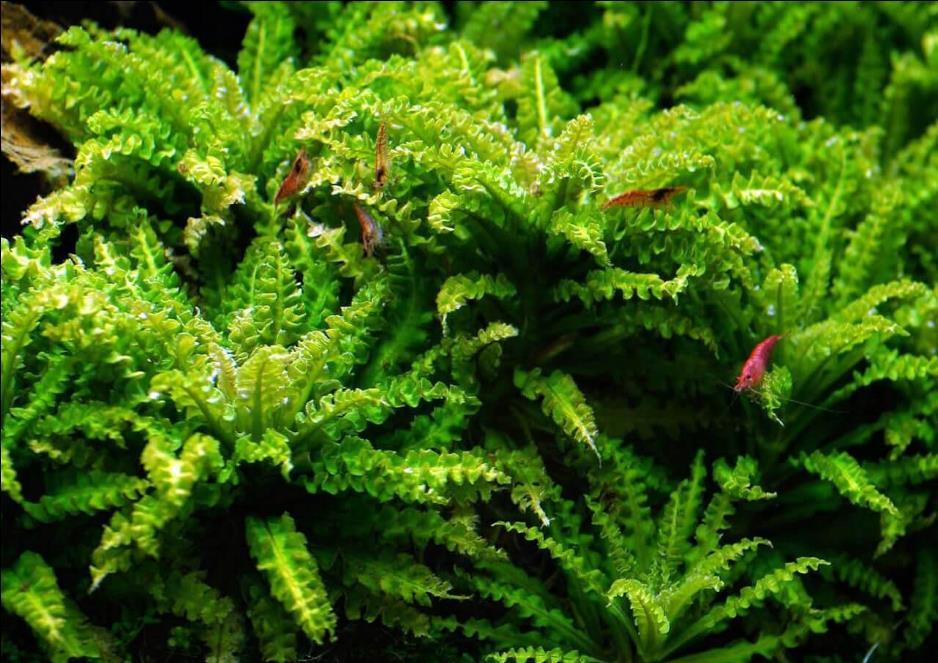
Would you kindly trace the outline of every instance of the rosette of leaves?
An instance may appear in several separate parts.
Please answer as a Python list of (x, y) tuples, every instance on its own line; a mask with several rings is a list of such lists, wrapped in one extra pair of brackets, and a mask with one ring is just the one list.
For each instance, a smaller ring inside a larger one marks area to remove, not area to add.
[[(460, 626), (490, 640), (495, 650), (487, 661), (745, 661), (757, 656), (770, 657), (804, 642), (810, 633), (824, 633), (833, 623), (846, 621), (865, 611), (862, 606), (848, 603), (820, 608), (813, 603), (800, 577), (829, 564), (819, 558), (803, 557), (785, 562), (761, 536), (727, 542), (722, 540), (738, 505), (775, 498), (753, 483), (758, 473), (753, 459), (742, 456), (733, 467), (721, 460), (713, 466), (718, 490), (706, 501), (706, 471), (701, 452), (692, 464), (691, 477), (676, 486), (661, 509), (652, 507), (665, 484), (659, 471), (614, 440), (601, 437), (601, 447), (610, 461), (606, 469), (589, 472), (591, 489), (582, 511), (577, 504), (559, 497), (549, 505), (556, 517), (546, 526), (532, 526), (521, 521), (499, 524), (550, 558), (539, 573), (529, 573), (503, 561), (481, 565), (485, 572), (465, 575), (464, 581), (483, 595), (506, 606), (506, 618), (498, 626), (476, 620)], [(737, 628), (717, 644), (710, 635), (726, 631), (735, 620)]]
[[(390, 270), (378, 269), (344, 307), (343, 279), (308, 237), (288, 231), (286, 239), (261, 234), (252, 243), (216, 307), (190, 296), (147, 221), (125, 234), (83, 234), (76, 256), (60, 264), (49, 260), (58, 229), (52, 225), (3, 246), (3, 468), (4, 518), (16, 523), (16, 536), (4, 543), (4, 555), (19, 560), (4, 576), (3, 607), (27, 621), (54, 658), (115, 656), (155, 623), (167, 628), (176, 647), (200, 646), (214, 660), (258, 649), (267, 660), (293, 660), (298, 654), (298, 634), (318, 644), (335, 634), (337, 610), (426, 636), (432, 621), (422, 610), (434, 600), (460, 600), (450, 584), (409, 552), (429, 545), (480, 558), (501, 555), (478, 535), (469, 506), (508, 482), (508, 475), (482, 449), (460, 450), (459, 439), (477, 401), (473, 394), (440, 378), (452, 372), (447, 348), (430, 346), (413, 365), (362, 384), (373, 363), (388, 358), (375, 337), (398, 306)], [(95, 628), (70, 601), (89, 591), (94, 600), (93, 619), (112, 615), (112, 629)], [(69, 531), (70, 546), (56, 550), (42, 543)]]
[[(736, 222), (758, 240), (759, 248), (742, 263), (756, 279), (729, 283), (725, 293), (707, 293), (708, 310), (698, 309), (697, 320), (707, 320), (716, 333), (721, 357), (737, 358), (722, 369), (704, 365), (692, 369), (695, 383), (729, 380), (755, 342), (774, 334), (783, 334), (765, 382), (751, 396), (767, 417), (743, 404), (744, 436), (722, 438), (726, 453), (753, 452), (765, 472), (765, 486), (781, 495), (772, 517), (761, 521), (767, 536), (791, 554), (846, 555), (892, 589), (900, 579), (892, 569), (901, 559), (916, 559), (935, 515), (934, 491), (928, 485), (936, 478), (934, 398), (938, 365), (934, 356), (936, 299), (934, 266), (918, 257), (936, 228), (928, 209), (935, 204), (934, 126), (894, 159), (883, 159), (881, 131), (838, 132), (819, 120), (801, 135), (803, 165), (769, 158), (781, 167), (774, 184), (763, 188), (766, 162), (760, 160), (758, 176), (735, 163), (731, 183), (714, 186), (705, 205), (717, 204), (720, 216)], [(832, 572), (847, 597), (865, 592), (875, 609), (858, 618), (871, 644), (889, 645), (894, 655), (921, 642), (920, 628), (895, 627), (897, 613), (921, 614), (930, 610), (919, 602), (902, 606), (882, 599), (882, 593), (856, 583), (857, 574)], [(818, 539), (807, 542), (802, 524), (813, 517), (832, 524), (813, 530)], [(915, 573), (927, 573), (928, 562), (919, 562)], [(716, 161), (726, 163), (732, 156), (716, 154)], [(787, 129), (775, 134), (784, 146)], [(906, 579), (905, 597), (913, 596)]]

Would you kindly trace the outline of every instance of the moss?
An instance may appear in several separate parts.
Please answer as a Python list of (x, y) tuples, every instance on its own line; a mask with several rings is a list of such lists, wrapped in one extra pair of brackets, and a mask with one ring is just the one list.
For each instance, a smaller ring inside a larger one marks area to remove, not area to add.
[[(309, 656), (562, 661), (748, 660), (758, 656), (861, 658), (873, 646), (885, 661), (915, 657), (934, 624), (935, 562), (925, 540), (935, 515), (938, 307), (933, 252), (938, 171), (934, 10), (930, 4), (598, 3), (576, 10), (562, 3), (254, 4), (235, 70), (180, 33), (70, 28), (44, 58), (20, 52), (4, 68), (5, 98), (52, 126), (76, 149), (73, 177), (24, 211), (24, 231), (2, 245), (3, 584), (5, 656), (40, 650), (55, 660), (165, 655), (282, 661)], [(727, 389), (754, 346), (781, 335), (765, 374), (739, 395)]]

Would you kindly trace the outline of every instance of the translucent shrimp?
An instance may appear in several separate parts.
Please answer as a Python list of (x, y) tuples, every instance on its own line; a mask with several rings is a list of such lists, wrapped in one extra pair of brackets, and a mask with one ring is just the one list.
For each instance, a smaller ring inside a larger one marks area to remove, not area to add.
[(382, 122), (379, 126), (376, 139), (375, 172), (374, 188), (379, 189), (383, 188), (387, 182), (390, 172), (390, 164), (388, 156), (388, 140), (386, 123)]
[(365, 255), (369, 257), (373, 256), (377, 247), (383, 242), (383, 231), (371, 215), (366, 212), (358, 203), (354, 203), (354, 208), (361, 230), (361, 239)]
[(283, 181), (274, 199), (275, 205), (299, 192), (308, 181), (311, 169), (311, 163), (306, 153), (305, 148), (302, 148), (295, 159), (290, 171)]

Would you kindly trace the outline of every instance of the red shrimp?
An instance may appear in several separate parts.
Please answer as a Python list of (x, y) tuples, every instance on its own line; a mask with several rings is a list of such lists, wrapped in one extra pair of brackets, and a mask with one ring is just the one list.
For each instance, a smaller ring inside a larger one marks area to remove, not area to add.
[(283, 181), (274, 199), (274, 205), (278, 204), (282, 200), (290, 197), (294, 195), (307, 183), (311, 168), (311, 163), (306, 153), (305, 148), (302, 148), (295, 159), (290, 171)]
[(734, 388), (737, 393), (747, 390), (755, 390), (762, 382), (775, 345), (782, 339), (782, 335), (771, 335), (756, 345), (743, 365)]
[(608, 200), (602, 206), (603, 210), (615, 207), (655, 207), (667, 204), (673, 197), (686, 190), (685, 186), (672, 186), (647, 190), (637, 189), (624, 192)]

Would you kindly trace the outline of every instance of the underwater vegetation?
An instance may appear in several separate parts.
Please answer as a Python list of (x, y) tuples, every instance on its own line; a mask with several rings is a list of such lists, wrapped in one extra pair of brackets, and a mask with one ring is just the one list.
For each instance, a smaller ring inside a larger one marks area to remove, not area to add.
[(55, 184), (22, 213), (22, 230), (2, 242), (2, 656), (4, 660), (369, 660), (547, 662), (905, 661), (923, 657), (938, 614), (938, 328), (938, 3), (327, 3), (243, 3), (251, 19), (235, 62), (226, 63), (180, 32), (71, 27), (42, 49), (14, 39), (3, 69), (3, 100), (57, 131), (74, 152), (32, 164)]

